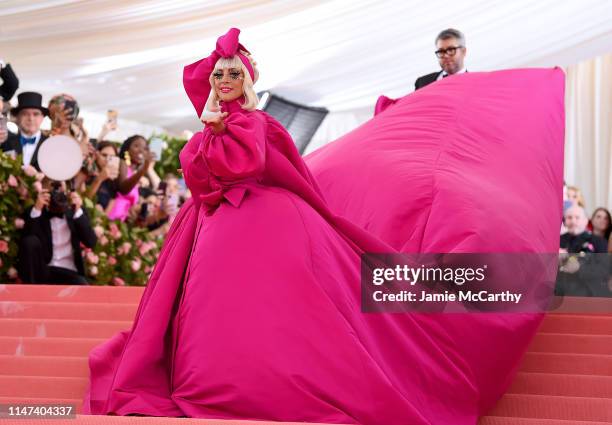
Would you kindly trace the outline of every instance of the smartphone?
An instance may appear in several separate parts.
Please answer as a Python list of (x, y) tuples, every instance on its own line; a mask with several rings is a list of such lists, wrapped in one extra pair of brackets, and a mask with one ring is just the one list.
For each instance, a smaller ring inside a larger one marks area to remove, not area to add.
[(165, 196), (166, 194), (167, 186), (167, 182), (163, 181), (161, 181), (158, 186), (158, 190), (159, 194)]
[(72, 109), (70, 110), (72, 110), (71, 114), (67, 117), (70, 121), (74, 121), (77, 117), (79, 113), (79, 108), (76, 101), (74, 100), (65, 100), (64, 103), (64, 110)]
[(117, 126), (118, 111), (114, 110), (108, 110), (107, 113), (107, 120), (109, 124), (109, 126), (112, 130), (116, 130)]
[(153, 138), (150, 143), (149, 146), (150, 151), (155, 154), (155, 156), (156, 160), (160, 160), (161, 158), (163, 148), (165, 143), (162, 139), (158, 138)]

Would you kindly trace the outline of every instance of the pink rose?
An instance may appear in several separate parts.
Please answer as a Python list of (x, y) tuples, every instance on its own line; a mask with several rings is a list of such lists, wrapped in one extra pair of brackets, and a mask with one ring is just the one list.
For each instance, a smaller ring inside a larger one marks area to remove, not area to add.
[(155, 243), (150, 241), (141, 244), (139, 249), (139, 253), (142, 255), (144, 255), (148, 252), (155, 247)]
[(44, 179), (45, 175), (45, 174), (41, 172), (37, 172), (35, 177), (36, 179), (36, 181), (42, 181)]
[(115, 240), (119, 239), (121, 237), (121, 233), (119, 229), (115, 223), (111, 223), (109, 227), (109, 230), (111, 238)]
[(99, 260), (99, 258), (96, 254), (92, 252), (88, 252), (86, 255), (86, 258), (89, 263), (94, 264), (98, 264)]
[(132, 246), (130, 242), (124, 242), (121, 246), (121, 248), (125, 254), (129, 253), (129, 250), (130, 252)]
[(32, 177), (36, 176), (36, 175), (38, 171), (32, 166), (28, 164), (29, 165), (24, 165), (22, 168), (24, 172), (27, 176)]
[(34, 188), (36, 192), (41, 192), (43, 190), (42, 185), (43, 184), (39, 181), (37, 181), (33, 183), (33, 188)]
[(148, 274), (149, 273), (151, 272), (152, 268), (148, 265), (146, 265), (144, 269), (144, 272)]
[(105, 236), (100, 236), (102, 237), (99, 237), (98, 241), (102, 247), (107, 245), (109, 241), (107, 237)]
[(14, 267), (10, 267), (7, 272), (9, 279), (14, 279), (16, 278), (18, 274), (16, 269)]
[(89, 272), (91, 276), (96, 276), (98, 273), (98, 268), (96, 266), (92, 266), (89, 268)]
[(97, 237), (97, 238), (101, 238), (104, 234), (104, 229), (102, 226), (98, 225), (96, 225), (93, 230)]
[(4, 240), (0, 240), (0, 253), (6, 253), (9, 251), (9, 247), (8, 243)]
[(133, 260), (132, 259), (131, 266), (132, 271), (136, 272), (141, 269), (141, 264), (142, 264), (140, 259), (137, 258)]
[(9, 186), (12, 187), (16, 187), (18, 186), (18, 182), (15, 176), (11, 174), (9, 176), (7, 181)]
[(111, 256), (109, 256), (108, 259), (108, 264), (112, 266), (117, 264), (117, 261), (115, 257)]
[(118, 277), (114, 277), (112, 280), (112, 283), (116, 286), (125, 286), (125, 281), (122, 279)]
[(23, 219), (19, 218), (16, 218), (14, 222), (14, 224), (17, 229), (21, 229), (23, 228), (25, 223)]

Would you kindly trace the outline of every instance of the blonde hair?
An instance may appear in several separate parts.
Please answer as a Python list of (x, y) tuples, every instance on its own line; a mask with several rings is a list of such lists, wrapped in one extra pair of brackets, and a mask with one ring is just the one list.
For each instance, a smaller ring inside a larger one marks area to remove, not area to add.
[(568, 198), (570, 197), (569, 192), (571, 191), (575, 193), (576, 201), (579, 206), (583, 208), (585, 208), (586, 203), (583, 195), (581, 191), (578, 187), (572, 186), (567, 186)]
[[(236, 55), (230, 58), (221, 58), (217, 61), (213, 70), (209, 78), (209, 82), (211, 86), (211, 91), (205, 106), (204, 110), (213, 111), (219, 111), (219, 98), (214, 88), (214, 73), (218, 70), (228, 69), (229, 68), (240, 69), (244, 75), (243, 84), (243, 91), (245, 99), (245, 102), (242, 106), (243, 109), (250, 111), (255, 110), (259, 102), (258, 97), (254, 89), (254, 82), (251, 77), (248, 70), (239, 57)], [(258, 77), (258, 73), (256, 69), (254, 69), (255, 81)]]

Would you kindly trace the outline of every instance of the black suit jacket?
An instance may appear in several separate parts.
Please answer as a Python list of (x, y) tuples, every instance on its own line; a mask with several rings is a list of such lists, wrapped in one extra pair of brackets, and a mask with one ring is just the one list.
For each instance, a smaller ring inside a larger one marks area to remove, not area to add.
[[(9, 133), (7, 140), (1, 145), (1, 149), (5, 152), (14, 150), (19, 155), (23, 154), (23, 150), (19, 140), (20, 136), (19, 134)], [(32, 157), (30, 164), (39, 171), (41, 171), (38, 162), (38, 154), (40, 147), (44, 141), (49, 137), (43, 132)]]
[[(85, 275), (82, 253), (80, 244), (83, 243), (86, 247), (93, 248), (97, 242), (97, 238), (92, 228), (88, 217), (84, 210), (79, 219), (74, 219), (72, 210), (66, 211), (66, 220), (71, 233), (71, 243), (74, 255), (74, 262), (80, 275)], [(29, 207), (25, 213), (25, 225), (22, 233), (22, 237), (33, 235), (40, 239), (43, 249), (43, 256), (46, 263), (50, 262), (53, 255), (52, 234), (50, 218), (46, 208), (43, 209), (41, 216), (35, 218), (31, 218), (30, 214), (33, 207)]]
[(415, 82), (415, 90), (417, 90), (426, 86), (436, 81), (438, 77), (443, 71), (442, 70), (437, 72), (436, 72), (425, 75), (418, 78)]
[(3, 83), (0, 87), (0, 95), (3, 99), (7, 101), (11, 99), (17, 90), (19, 85), (19, 81), (12, 68), (10, 64), (6, 64), (0, 71), (0, 77), (3, 81)]

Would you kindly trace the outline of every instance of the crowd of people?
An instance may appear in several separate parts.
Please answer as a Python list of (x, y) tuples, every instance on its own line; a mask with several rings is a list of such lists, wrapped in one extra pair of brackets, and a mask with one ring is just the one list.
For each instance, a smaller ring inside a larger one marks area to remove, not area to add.
[[(116, 113), (109, 112), (109, 118), (96, 138), (90, 138), (79, 115), (79, 104), (71, 95), (61, 94), (52, 97), (45, 107), (41, 93), (28, 91), (19, 93), (15, 107), (8, 103), (18, 89), (19, 81), (10, 65), (0, 63), (2, 110), (0, 125), (0, 150), (20, 161), (25, 173), (41, 173), (39, 158), (40, 147), (52, 136), (61, 135), (72, 137), (80, 146), (83, 157), (82, 166), (74, 178), (64, 182), (57, 182), (45, 177), (41, 181), (34, 204), (26, 210), (19, 249), (19, 279), (26, 283), (66, 283), (87, 284), (82, 258), (82, 248), (92, 248), (96, 243), (96, 235), (83, 207), (83, 198), (89, 198), (112, 220), (118, 220), (129, 225), (148, 229), (154, 236), (163, 237), (182, 203), (190, 194), (176, 174), (158, 175), (155, 170), (156, 156), (149, 148), (149, 141), (142, 135), (132, 135), (120, 143), (106, 139), (107, 135), (117, 128)], [(46, 116), (50, 118), (51, 128), (47, 131), (40, 129)], [(18, 132), (12, 133), (6, 124), (10, 121), (14, 122)]]

